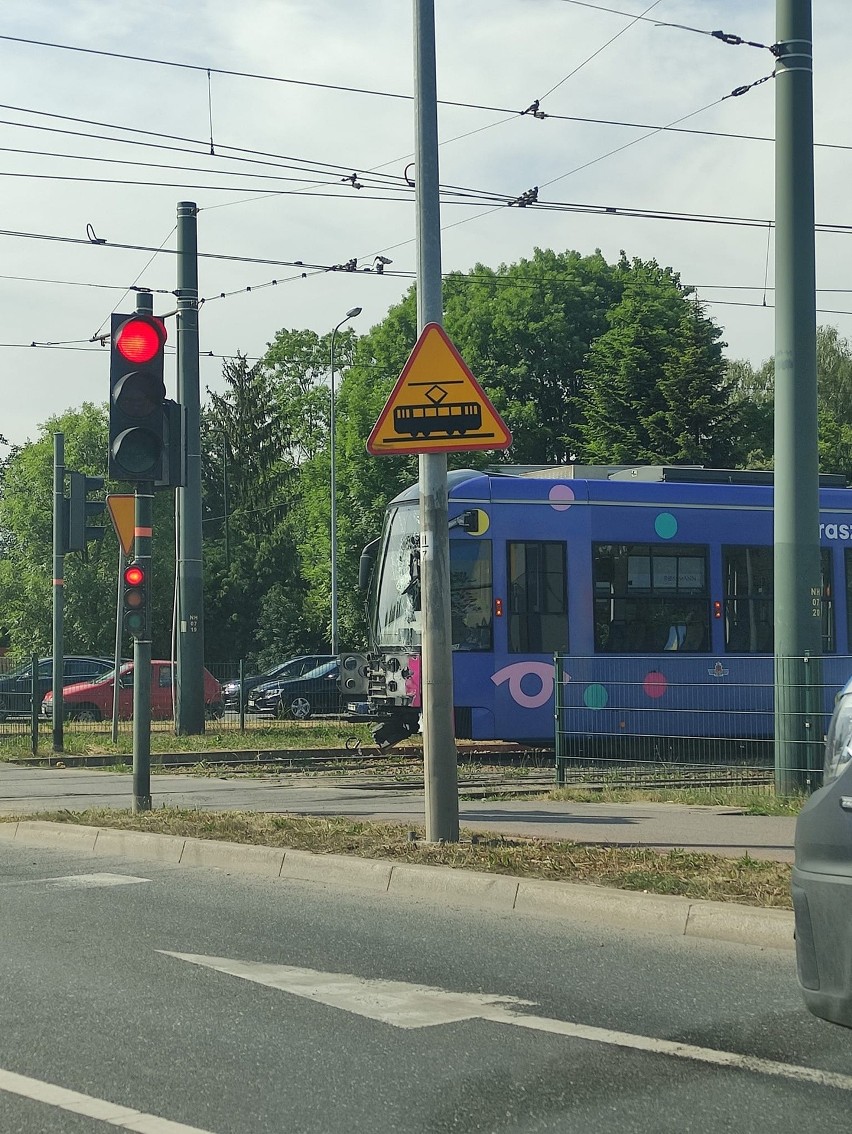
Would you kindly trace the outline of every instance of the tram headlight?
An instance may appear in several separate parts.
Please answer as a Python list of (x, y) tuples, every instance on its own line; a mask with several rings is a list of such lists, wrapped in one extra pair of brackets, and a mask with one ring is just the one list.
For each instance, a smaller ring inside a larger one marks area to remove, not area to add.
[(837, 701), (826, 739), (826, 745), (824, 769), (824, 785), (830, 783), (844, 772), (852, 762), (852, 690), (847, 686)]

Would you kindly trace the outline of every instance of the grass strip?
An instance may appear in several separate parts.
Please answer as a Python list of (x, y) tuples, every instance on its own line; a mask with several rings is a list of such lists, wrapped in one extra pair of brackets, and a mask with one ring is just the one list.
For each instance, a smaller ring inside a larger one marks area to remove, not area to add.
[(809, 795), (776, 796), (771, 788), (760, 790), (735, 785), (712, 788), (697, 788), (675, 784), (671, 786), (651, 789), (606, 787), (599, 789), (571, 787), (554, 789), (541, 796), (542, 800), (584, 803), (634, 803), (638, 802), (669, 803), (688, 806), (731, 807), (750, 815), (781, 816), (796, 816), (807, 801)]
[(437, 844), (409, 840), (409, 830), (424, 841), (426, 832), (419, 826), (355, 821), (342, 817), (316, 817), (247, 812), (207, 812), (167, 807), (140, 814), (110, 809), (92, 809), (81, 812), (62, 811), (1, 818), (35, 819), (296, 849), (322, 854), (346, 854), (416, 864), (442, 865), (521, 877), (591, 884), (641, 892), (677, 895), (694, 899), (741, 903), (759, 907), (790, 909), (790, 865), (747, 857), (735, 858), (676, 850), (667, 851), (500, 836), (466, 830), (458, 844)]

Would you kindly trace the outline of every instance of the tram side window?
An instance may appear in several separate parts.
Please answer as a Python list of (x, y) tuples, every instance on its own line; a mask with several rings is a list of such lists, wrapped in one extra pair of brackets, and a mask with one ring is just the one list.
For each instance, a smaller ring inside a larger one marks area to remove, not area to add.
[(507, 545), (508, 563), (508, 637), (509, 651), (513, 653), (553, 653), (566, 650), (568, 642), (567, 613), (567, 588), (566, 549), (563, 542), (542, 541), (538, 542), (511, 542)]
[[(727, 651), (751, 653), (772, 652), (774, 645), (774, 552), (772, 547), (723, 546), (723, 567), (725, 583), (725, 634)], [(832, 557), (830, 548), (821, 548), (821, 636), (823, 653), (833, 653), (836, 649), (833, 594)], [(850, 586), (850, 562), (847, 550), (847, 594)]]
[(773, 547), (730, 547), (723, 547), (723, 567), (725, 583), (725, 631), (726, 649), (730, 652), (771, 652), (773, 648), (773, 570)]
[(453, 649), (465, 651), (492, 650), (492, 546), (490, 540), (452, 540), (450, 544), (451, 624)]
[(709, 649), (709, 601), (706, 545), (593, 544), (593, 567), (595, 606), (595, 651), (613, 653), (656, 653), (662, 651), (700, 652)]

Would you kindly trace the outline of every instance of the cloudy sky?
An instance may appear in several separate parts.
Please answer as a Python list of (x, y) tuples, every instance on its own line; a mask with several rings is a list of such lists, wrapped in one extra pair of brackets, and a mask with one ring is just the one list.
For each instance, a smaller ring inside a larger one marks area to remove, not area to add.
[[(0, 11), (0, 187), (3, 229), (0, 235), (0, 434), (20, 444), (53, 412), (107, 398), (107, 353), (88, 340), (104, 330), (111, 310), (133, 310), (132, 284), (157, 289), (155, 311), (173, 309), (176, 202), (197, 201), (199, 234), (201, 296), (202, 387), (220, 388), (222, 356), (258, 356), (281, 327), (329, 331), (353, 305), (364, 309), (355, 326), (361, 333), (379, 321), (409, 286), (415, 266), (413, 201), (405, 183), (413, 147), (412, 2), (406, 0), (151, 0), (139, 6), (107, 0), (5, 0)], [(717, 29), (769, 46), (775, 39), (774, 0), (596, 0), (436, 0), (440, 149), (444, 270), (510, 263), (542, 247), (655, 258), (695, 285), (724, 331), (728, 355), (760, 362), (773, 351), (774, 213), (774, 83), (764, 82), (740, 97), (724, 97), (773, 71), (768, 49), (727, 45), (704, 33)], [(849, 0), (814, 3), (817, 224), (848, 224), (851, 138), (848, 111)], [(852, 284), (846, 269), (850, 234), (817, 235), (819, 320), (852, 337)], [(520, 209), (504, 203), (538, 185), (540, 206)], [(710, 215), (759, 221), (750, 227), (707, 223)], [(322, 270), (356, 258), (358, 272)], [(373, 270), (377, 254), (393, 260), (381, 276)], [(537, 99), (546, 118), (520, 114)]]

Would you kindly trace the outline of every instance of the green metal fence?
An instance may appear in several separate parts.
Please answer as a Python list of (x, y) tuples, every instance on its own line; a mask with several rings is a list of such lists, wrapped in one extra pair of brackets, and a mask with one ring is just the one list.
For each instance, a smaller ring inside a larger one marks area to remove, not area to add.
[[(308, 685), (298, 691), (298, 697), (278, 698), (258, 712), (239, 694), (240, 678), (253, 671), (243, 662), (207, 663), (205, 680), (206, 732), (262, 733), (280, 722), (305, 730), (315, 730), (325, 724), (348, 724), (363, 720), (364, 705), (356, 698), (343, 696), (336, 678)], [(84, 733), (109, 741), (113, 734), (113, 681), (94, 683), (84, 691), (79, 687), (68, 686), (64, 707), (64, 731), (69, 738)], [(0, 755), (8, 749), (14, 754), (28, 750), (36, 751), (40, 738), (42, 748), (51, 741), (51, 717), (42, 710), (43, 694), (37, 695), (36, 714), (33, 718), (31, 697), (19, 694), (6, 705), (0, 693)], [(174, 691), (171, 679), (171, 666), (154, 662), (152, 673), (152, 733), (174, 733)], [(116, 735), (132, 735), (133, 702), (132, 675), (127, 675), (119, 684), (119, 708)], [(0, 657), (0, 677), (20, 669), (23, 662)]]
[[(776, 726), (774, 660), (770, 658), (729, 658), (724, 661), (686, 656), (613, 658), (561, 656), (555, 658), (555, 759), (558, 785), (717, 787), (723, 785), (740, 785), (770, 791), (776, 786)], [(778, 659), (779, 673), (785, 685), (783, 708), (785, 724), (785, 790), (813, 791), (821, 784), (824, 737), (835, 695), (852, 669), (852, 659), (834, 657), (823, 666), (820, 659)]]

